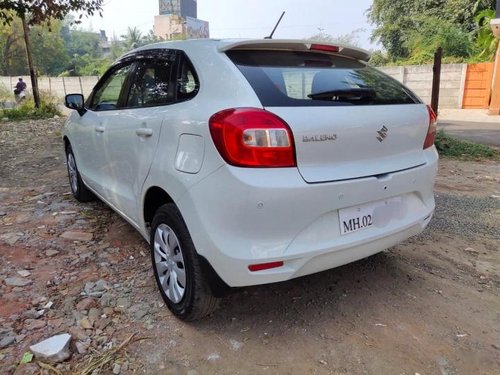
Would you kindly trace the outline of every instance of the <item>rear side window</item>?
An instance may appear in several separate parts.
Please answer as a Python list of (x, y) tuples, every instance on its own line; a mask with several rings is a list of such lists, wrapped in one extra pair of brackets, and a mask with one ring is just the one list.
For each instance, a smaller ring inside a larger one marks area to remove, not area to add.
[(196, 96), (199, 90), (199, 81), (196, 73), (191, 63), (187, 57), (183, 53), (180, 57), (179, 68), (177, 80), (177, 101), (183, 101), (191, 99)]
[(314, 52), (288, 51), (233, 50), (227, 52), (228, 57), (233, 61), (249, 82), (264, 106), (332, 106), (402, 104), (409, 104), (420, 103), (419, 99), (409, 90), (397, 81), (373, 68), (351, 58)]
[(170, 83), (171, 65), (170, 61), (161, 59), (153, 60), (139, 61), (133, 76), (133, 81), (131, 85), (126, 107), (142, 107), (162, 105), (167, 104), (173, 101), (173, 91), (169, 89)]

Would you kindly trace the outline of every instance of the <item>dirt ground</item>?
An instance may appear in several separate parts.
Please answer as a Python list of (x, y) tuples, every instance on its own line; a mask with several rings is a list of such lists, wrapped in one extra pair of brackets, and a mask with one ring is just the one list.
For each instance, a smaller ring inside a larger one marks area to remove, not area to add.
[(38, 364), (17, 365), (29, 346), (58, 333), (70, 333), (73, 339), (71, 360), (56, 366), (63, 374), (80, 373), (89, 362), (107, 349), (115, 348), (134, 332), (134, 339), (97, 374), (121, 373), (180, 374), (500, 374), (500, 166), (493, 162), (462, 162), (442, 159), (436, 189), (437, 212), (429, 228), (421, 235), (375, 256), (340, 268), (283, 283), (242, 289), (224, 298), (218, 311), (204, 320), (188, 324), (176, 320), (163, 305), (152, 275), (147, 245), (136, 231), (102, 203), (79, 204), (70, 195), (60, 138), (62, 119), (21, 123), (0, 123), (0, 344), (0, 374), (39, 374)]

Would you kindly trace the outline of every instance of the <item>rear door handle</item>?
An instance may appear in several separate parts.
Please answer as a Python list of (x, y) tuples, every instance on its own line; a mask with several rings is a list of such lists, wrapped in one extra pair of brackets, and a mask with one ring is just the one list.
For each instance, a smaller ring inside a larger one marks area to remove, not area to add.
[(144, 137), (149, 137), (153, 135), (153, 130), (149, 128), (139, 128), (136, 130), (136, 134), (139, 136)]
[(99, 133), (103, 133), (105, 131), (105, 127), (101, 125), (95, 127), (95, 131)]

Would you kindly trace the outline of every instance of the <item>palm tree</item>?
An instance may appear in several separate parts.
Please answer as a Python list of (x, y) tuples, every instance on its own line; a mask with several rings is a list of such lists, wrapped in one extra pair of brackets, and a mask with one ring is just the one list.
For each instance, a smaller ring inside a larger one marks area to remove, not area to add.
[(136, 27), (130, 28), (132, 27), (128, 27), (127, 30), (127, 34), (120, 36), (125, 39), (125, 44), (128, 49), (134, 49), (142, 45), (143, 43), (143, 39), (142, 32)]

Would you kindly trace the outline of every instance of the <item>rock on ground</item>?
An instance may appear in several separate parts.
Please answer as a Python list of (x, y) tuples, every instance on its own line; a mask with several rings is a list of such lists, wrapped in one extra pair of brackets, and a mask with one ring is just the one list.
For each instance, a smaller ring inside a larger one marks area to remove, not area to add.
[(71, 357), (70, 345), (71, 339), (71, 335), (67, 334), (61, 334), (52, 337), (30, 347), (30, 349), (37, 358), (52, 363), (57, 363), (62, 362), (66, 360)]

